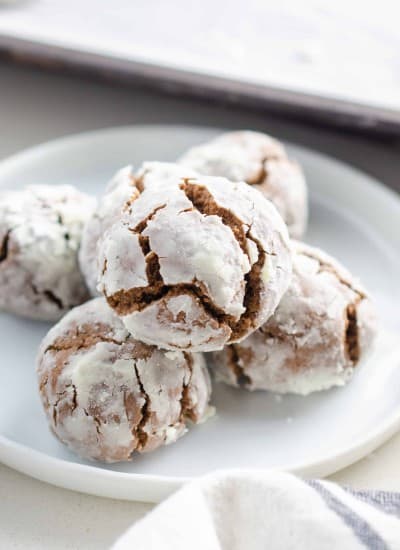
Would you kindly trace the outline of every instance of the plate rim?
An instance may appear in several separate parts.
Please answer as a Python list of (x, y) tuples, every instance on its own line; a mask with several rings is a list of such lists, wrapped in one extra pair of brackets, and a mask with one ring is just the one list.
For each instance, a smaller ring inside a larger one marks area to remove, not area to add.
[[(186, 483), (195, 480), (198, 476), (173, 476), (119, 472), (99, 468), (95, 465), (82, 464), (55, 457), (22, 444), (11, 440), (0, 434), (0, 462), (11, 468), (40, 481), (66, 489), (97, 496), (121, 500), (155, 503), (159, 502), (173, 493)], [(394, 411), (392, 415), (350, 446), (338, 451), (335, 455), (324, 455), (312, 462), (300, 463), (289, 468), (283, 466), (274, 468), (267, 468), (266, 471), (280, 471), (295, 474), (307, 479), (325, 477), (333, 474), (346, 467), (350, 466), (387, 441), (400, 429), (400, 404)], [(246, 468), (229, 468), (230, 471), (242, 471)], [(138, 490), (135, 494), (134, 484), (139, 484)], [(97, 486), (101, 475), (101, 489)], [(66, 471), (72, 475), (64, 478)]]
[[(29, 147), (23, 149), (0, 160), (0, 170), (8, 169), (15, 163), (41, 152), (41, 149), (56, 149), (67, 145), (71, 142), (83, 139), (87, 139), (94, 137), (98, 134), (111, 134), (119, 132), (126, 132), (143, 130), (162, 131), (168, 130), (177, 131), (187, 130), (206, 131), (213, 133), (235, 131), (235, 128), (224, 128), (211, 126), (176, 124), (162, 124), (149, 122), (148, 124), (133, 124), (113, 126), (109, 126), (60, 136), (50, 140), (44, 141)], [(321, 160), (333, 163), (365, 179), (386, 198), (391, 197), (395, 202), (395, 206), (400, 210), (400, 194), (388, 186), (384, 184), (372, 175), (355, 166), (332, 155), (316, 150), (307, 147), (290, 140), (279, 139), (286, 146), (288, 146), (312, 156), (317, 157)], [(245, 130), (254, 131), (249, 129), (243, 128)]]
[[(92, 465), (82, 464), (55, 457), (8, 438), (0, 433), (0, 462), (20, 472), (42, 481), (67, 489), (104, 497), (147, 502), (158, 502), (176, 490), (185, 483), (197, 476), (173, 476), (111, 471)], [(282, 466), (271, 470), (284, 470), (306, 477), (313, 476), (324, 477), (352, 464), (382, 444), (400, 430), (400, 402), (390, 415), (350, 446), (340, 449), (334, 454), (318, 457), (312, 462), (302, 463), (286, 468)], [(226, 131), (226, 129), (204, 126), (165, 124), (142, 124), (107, 127), (64, 136), (38, 144), (18, 152), (0, 161), (0, 174), (39, 155), (48, 155), (55, 151), (65, 149), (81, 141), (88, 141), (99, 136), (142, 131), (201, 131), (215, 133)], [(310, 157), (338, 167), (360, 178), (386, 202), (391, 202), (391, 208), (400, 212), (400, 195), (369, 174), (337, 158), (289, 141), (284, 140), (284, 143)], [(69, 475), (65, 477), (66, 471)]]

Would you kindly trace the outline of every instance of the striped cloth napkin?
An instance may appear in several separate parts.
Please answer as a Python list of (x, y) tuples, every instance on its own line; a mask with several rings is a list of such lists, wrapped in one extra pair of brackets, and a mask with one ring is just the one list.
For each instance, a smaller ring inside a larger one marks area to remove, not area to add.
[(354, 491), (327, 481), (304, 481), (290, 474), (260, 471), (223, 471), (206, 476), (188, 484), (158, 506), (143, 519), (130, 528), (113, 546), (113, 550), (289, 550), (333, 550), (373, 550), (400, 549), (400, 494), (378, 491)]

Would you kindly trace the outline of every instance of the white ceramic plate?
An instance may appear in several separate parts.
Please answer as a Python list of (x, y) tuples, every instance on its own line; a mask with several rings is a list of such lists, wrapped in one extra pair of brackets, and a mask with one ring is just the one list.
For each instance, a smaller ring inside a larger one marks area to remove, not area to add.
[[(177, 443), (146, 456), (138, 456), (129, 464), (105, 466), (80, 460), (65, 448), (49, 433), (39, 401), (36, 385), (34, 362), (36, 350), (49, 325), (0, 314), (1, 355), (0, 414), (0, 460), (12, 467), (45, 481), (67, 488), (104, 496), (134, 500), (158, 501), (177, 488), (186, 480), (218, 468), (279, 468), (309, 476), (327, 475), (355, 461), (370, 452), (400, 428), (400, 352), (397, 338), (389, 334), (400, 330), (400, 261), (400, 200), (396, 195), (361, 173), (334, 160), (298, 147), (290, 146), (291, 152), (304, 166), (311, 193), (311, 220), (306, 240), (323, 248), (335, 255), (360, 277), (375, 296), (385, 329), (376, 355), (358, 372), (348, 387), (306, 397), (286, 396), (281, 398), (262, 392), (251, 394), (220, 385), (215, 386), (213, 401), (218, 411), (216, 417), (193, 429)], [(144, 160), (172, 160), (186, 148), (213, 135), (217, 131), (201, 128), (148, 126), (112, 129), (70, 137), (37, 147), (0, 163), (0, 187), (17, 187), (36, 182), (54, 184), (71, 183), (86, 191), (100, 193), (105, 183), (117, 168), (129, 163), (137, 165)]]

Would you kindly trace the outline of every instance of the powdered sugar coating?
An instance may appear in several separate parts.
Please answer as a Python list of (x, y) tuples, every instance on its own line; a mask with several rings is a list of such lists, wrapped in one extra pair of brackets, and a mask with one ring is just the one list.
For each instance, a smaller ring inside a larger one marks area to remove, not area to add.
[(272, 201), (288, 226), (289, 234), (294, 238), (300, 238), (304, 233), (306, 228), (308, 212), (306, 183), (300, 166), (289, 159), (282, 144), (265, 134), (251, 131), (236, 131), (222, 134), (206, 143), (189, 149), (179, 160), (181, 164), (193, 169), (201, 174), (213, 176), (222, 176), (232, 181), (244, 181), (258, 189), (266, 198)]
[(318, 249), (299, 243), (294, 243), (293, 277), (292, 282), (275, 313), (265, 324), (243, 341), (213, 354), (212, 361), (217, 379), (236, 386), (242, 386), (249, 390), (261, 389), (284, 393), (295, 393), (305, 395), (315, 391), (343, 385), (350, 379), (355, 369), (368, 355), (371, 350), (376, 333), (376, 319), (373, 305), (364, 290), (338, 262)]
[(286, 227), (273, 205), (244, 182), (227, 182), (225, 178), (195, 177), (189, 173), (187, 177), (154, 177), (151, 183), (141, 182), (140, 195), (124, 209), (124, 215), (111, 226), (99, 241), (100, 287), (131, 333), (141, 341), (167, 349), (186, 349), (194, 351), (209, 351), (222, 348), (225, 343), (242, 339), (266, 320), (271, 315), (289, 284), (291, 272), (291, 257)]
[(130, 460), (134, 451), (143, 452), (151, 451), (162, 445), (172, 443), (185, 433), (188, 419), (196, 423), (204, 421), (209, 409), (208, 405), (211, 389), (208, 372), (202, 355), (179, 352), (165, 352), (139, 342), (131, 337), (122, 323), (108, 306), (103, 298), (97, 298), (71, 311), (50, 331), (41, 344), (38, 357), (38, 375), (41, 398), (51, 429), (62, 442), (83, 457), (109, 462)]
[(79, 253), (79, 260), (80, 266), (88, 287), (92, 296), (97, 296), (97, 242), (100, 236), (120, 213), (122, 208), (133, 192), (133, 175), (131, 166), (127, 166), (117, 172), (107, 186), (103, 195), (99, 201), (96, 209), (85, 225), (83, 232), (81, 245)]
[(59, 319), (66, 311), (87, 299), (88, 292), (78, 266), (78, 251), (81, 240), (83, 226), (95, 207), (96, 200), (68, 185), (53, 186), (45, 185), (31, 185), (20, 191), (1, 191), (0, 199), (0, 308), (10, 312), (35, 319), (52, 320)]
[[(139, 186), (144, 185), (148, 186), (155, 185), (167, 178), (176, 175), (180, 176), (184, 174), (195, 175), (193, 171), (185, 169), (178, 164), (153, 161), (143, 163), (139, 170), (135, 173), (130, 165), (119, 170), (110, 181), (98, 203), (97, 208), (84, 227), (79, 257), (80, 267), (92, 296), (99, 295), (97, 289), (99, 268), (97, 262), (97, 244), (99, 239), (108, 228), (120, 217), (123, 210), (137, 195), (136, 182)], [(121, 272), (120, 277), (125, 276)]]

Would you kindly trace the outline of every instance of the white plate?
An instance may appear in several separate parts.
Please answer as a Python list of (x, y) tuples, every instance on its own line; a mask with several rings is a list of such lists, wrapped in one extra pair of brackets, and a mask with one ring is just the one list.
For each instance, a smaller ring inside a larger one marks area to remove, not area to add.
[[(0, 460), (12, 467), (45, 481), (64, 487), (103, 496), (146, 501), (158, 501), (181, 485), (183, 481), (218, 468), (280, 468), (310, 476), (327, 475), (357, 460), (378, 446), (400, 427), (400, 353), (396, 337), (388, 334), (400, 329), (400, 265), (398, 254), (400, 247), (400, 202), (398, 197), (365, 175), (334, 160), (292, 145), (291, 152), (304, 166), (311, 192), (311, 221), (306, 240), (334, 254), (362, 279), (375, 296), (386, 332), (373, 359), (357, 372), (350, 386), (307, 397), (284, 396), (281, 400), (270, 394), (262, 392), (251, 394), (219, 385), (215, 387), (213, 400), (218, 412), (215, 418), (193, 429), (178, 443), (145, 456), (138, 456), (129, 464), (106, 466), (83, 461), (64, 448), (48, 431), (36, 388), (34, 361), (37, 346), (50, 325), (20, 319), (4, 314), (0, 315), (1, 350), (0, 419)], [(147, 126), (112, 129), (67, 138), (43, 145), (17, 155), (0, 164), (0, 186), (16, 187), (35, 182), (55, 184), (72, 183), (84, 190), (99, 194), (107, 180), (119, 166), (146, 160), (172, 160), (188, 146), (205, 140), (217, 131), (201, 128)]]

